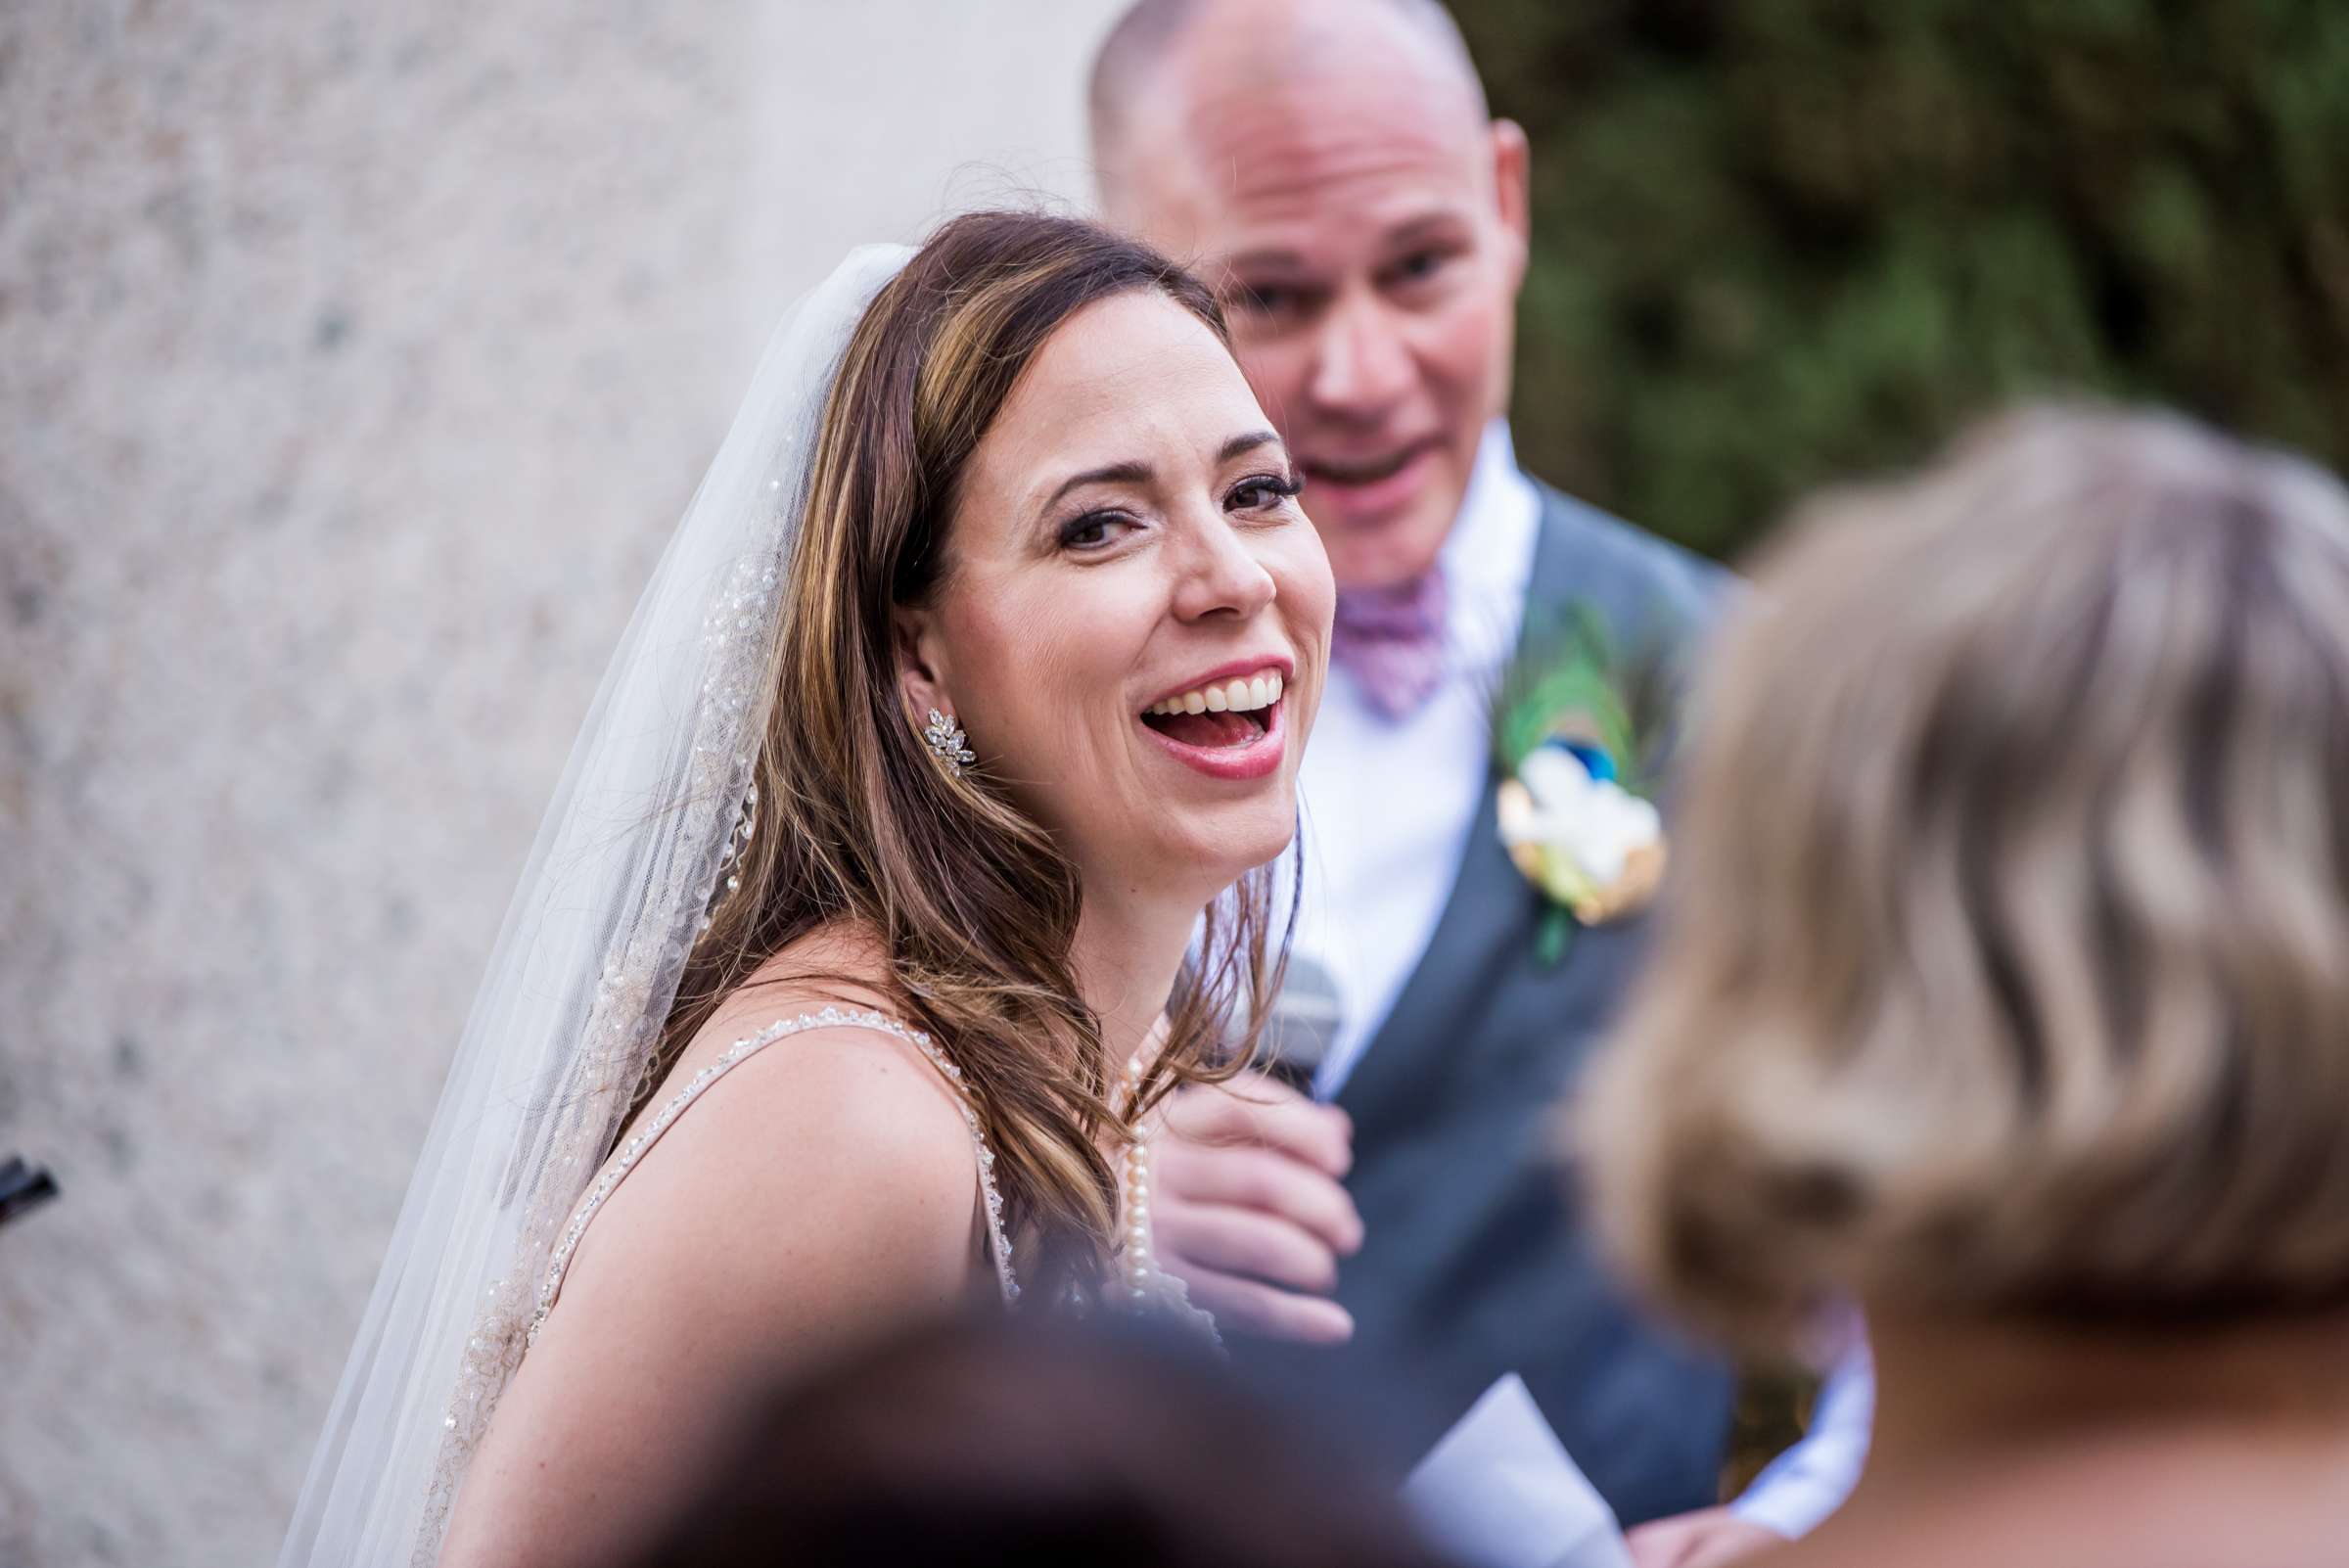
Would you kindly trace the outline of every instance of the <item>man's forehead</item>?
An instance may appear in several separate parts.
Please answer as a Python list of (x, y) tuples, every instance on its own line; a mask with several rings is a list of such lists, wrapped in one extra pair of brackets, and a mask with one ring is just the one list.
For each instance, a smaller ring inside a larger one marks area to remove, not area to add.
[(1177, 222), (1192, 229), (1185, 248), (1220, 254), (1301, 240), (1300, 230), (1376, 233), (1432, 213), (1472, 208), (1486, 197), (1491, 173), (1482, 124), (1453, 106), (1411, 101), (1410, 80), (1315, 76), (1239, 91), (1220, 89), (1193, 95), (1174, 133), (1139, 157), (1153, 164), (1133, 186), (1151, 206), (1167, 202), (1187, 211), (1140, 214), (1152, 229)]
[(1126, 216), (1176, 250), (1229, 249), (1222, 234), (1180, 231), (1317, 219), (1334, 204), (1360, 204), (1404, 183), (1453, 190), (1456, 201), (1474, 201), (1488, 181), (1489, 122), (1471, 67), (1391, 7), (1358, 0), (1274, 0), (1260, 6), (1204, 5), (1154, 69), (1128, 80), (1116, 155), (1124, 175), (1116, 183), (1143, 208)]

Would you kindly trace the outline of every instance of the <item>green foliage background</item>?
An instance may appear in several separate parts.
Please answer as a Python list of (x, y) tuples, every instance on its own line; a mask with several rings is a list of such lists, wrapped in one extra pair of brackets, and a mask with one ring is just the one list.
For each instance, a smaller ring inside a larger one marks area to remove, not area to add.
[(1919, 458), (1964, 420), (2023, 394), (2081, 392), (2177, 404), (2233, 429), (2349, 466), (2349, 0), (1454, 0), (1497, 112), (1524, 123), (1533, 143), (1535, 259), (1522, 304), (1514, 423), (1521, 457), (1533, 472), (1700, 550), (1731, 555), (1811, 484)]

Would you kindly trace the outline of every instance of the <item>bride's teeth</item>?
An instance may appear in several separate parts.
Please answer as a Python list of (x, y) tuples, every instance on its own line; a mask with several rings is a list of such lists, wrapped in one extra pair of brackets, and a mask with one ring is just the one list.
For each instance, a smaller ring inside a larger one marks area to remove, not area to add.
[(1234, 679), (1225, 683), (1204, 687), (1155, 703), (1145, 711), (1148, 715), (1163, 716), (1189, 714), (1259, 711), (1281, 701), (1285, 686), (1282, 675), (1275, 669), (1253, 677)]

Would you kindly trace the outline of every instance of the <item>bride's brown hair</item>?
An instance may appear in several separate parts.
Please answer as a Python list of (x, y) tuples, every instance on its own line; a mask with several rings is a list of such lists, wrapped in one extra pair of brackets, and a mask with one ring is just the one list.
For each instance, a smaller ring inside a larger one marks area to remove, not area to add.
[[(776, 701), (755, 770), (760, 819), (729, 891), (690, 958), (641, 1099), (730, 993), (790, 944), (834, 923), (872, 932), (886, 952), (887, 975), (839, 977), (876, 986), (951, 1053), (981, 1111), (1030, 1301), (1058, 1302), (1072, 1283), (1094, 1289), (1110, 1252), (1118, 1195), (1104, 1134), (1128, 1135), (1136, 1110), (1114, 1096), (1097, 1019), (1081, 998), (1071, 955), (1082, 904), (1078, 872), (1046, 831), (976, 771), (956, 779), (929, 756), (901, 688), (893, 611), (922, 604), (941, 582), (959, 484), (971, 456), (1039, 347), (1072, 315), (1096, 300), (1138, 291), (1158, 292), (1229, 340), (1219, 305), (1203, 285), (1151, 249), (1087, 222), (1030, 213), (984, 212), (944, 224), (874, 300), (852, 337), (820, 421), (800, 530), (784, 577), (784, 608), (772, 670)], [(1143, 1088), (1144, 1109), (1180, 1083), (1227, 1078), (1248, 1057), (1279, 983), (1287, 943), (1270, 941), (1270, 871), (1258, 867), (1211, 908), (1168, 1008), (1172, 1030)]]

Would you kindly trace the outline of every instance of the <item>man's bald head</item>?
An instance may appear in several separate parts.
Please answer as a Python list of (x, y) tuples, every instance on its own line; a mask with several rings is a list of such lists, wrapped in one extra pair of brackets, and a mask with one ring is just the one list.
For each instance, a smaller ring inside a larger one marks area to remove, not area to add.
[(1184, 71), (1231, 62), (1233, 56), (1255, 50), (1268, 74), (1326, 61), (1334, 67), (1367, 50), (1408, 57), (1432, 79), (1450, 85), (1479, 121), (1490, 118), (1482, 83), (1455, 21), (1441, 0), (1135, 0), (1117, 21), (1096, 54), (1088, 83), (1088, 123), (1092, 155), (1104, 210), (1115, 214), (1126, 199), (1128, 160), (1136, 146), (1156, 142), (1157, 115), (1185, 116)]
[(1518, 127), (1492, 118), (1457, 27), (1436, 0), (1142, 0), (1128, 12), (1103, 47), (1091, 80), (1094, 156), (1105, 216), (1194, 265), (1226, 300), (1236, 356), (1306, 476), (1305, 507), (1325, 541), (1341, 587), (1405, 582), (1427, 570), (1451, 529), (1508, 388), (1515, 300), (1525, 272), (1528, 149)]

